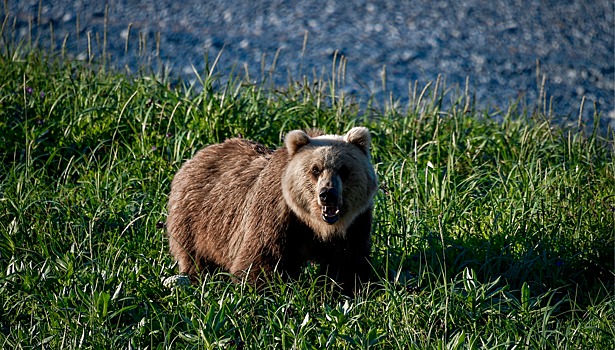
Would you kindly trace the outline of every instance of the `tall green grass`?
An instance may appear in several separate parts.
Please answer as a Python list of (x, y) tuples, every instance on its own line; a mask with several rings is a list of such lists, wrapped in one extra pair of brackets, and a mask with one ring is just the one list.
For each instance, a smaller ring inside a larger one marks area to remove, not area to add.
[[(333, 79), (307, 79), (275, 89), (248, 83), (239, 77), (218, 77), (210, 71), (200, 72), (195, 84), (177, 83), (164, 76), (146, 73), (128, 76), (92, 61), (83, 62), (46, 55), (37, 50), (4, 45), (0, 59), (0, 347), (8, 349), (41, 348), (227, 348), (231, 349), (294, 348), (504, 348), (611, 349), (615, 344), (614, 254), (615, 242), (615, 189), (614, 136), (580, 128), (560, 128), (540, 112), (530, 113), (513, 103), (508, 110), (489, 112), (474, 110), (468, 95), (445, 89), (439, 84), (415, 87), (407, 106), (373, 100), (366, 109), (340, 92), (334, 64)], [(308, 269), (299, 281), (287, 283), (274, 276), (266, 290), (260, 292), (217, 275), (207, 275), (196, 285), (166, 287), (162, 281), (176, 273), (165, 235), (166, 204), (170, 181), (181, 164), (204, 146), (238, 134), (273, 147), (280, 146), (284, 133), (296, 128), (318, 127), (339, 134), (356, 125), (367, 125), (373, 133), (373, 157), (382, 185), (376, 200), (373, 246), (373, 283), (352, 300), (332, 293), (332, 285)]]

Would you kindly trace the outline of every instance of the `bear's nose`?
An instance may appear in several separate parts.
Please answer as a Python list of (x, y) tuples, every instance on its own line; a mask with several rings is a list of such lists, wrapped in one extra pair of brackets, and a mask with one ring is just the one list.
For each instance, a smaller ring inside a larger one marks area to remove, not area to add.
[(335, 188), (322, 188), (319, 194), (319, 198), (322, 203), (325, 204), (337, 205), (338, 200), (338, 196), (337, 191)]

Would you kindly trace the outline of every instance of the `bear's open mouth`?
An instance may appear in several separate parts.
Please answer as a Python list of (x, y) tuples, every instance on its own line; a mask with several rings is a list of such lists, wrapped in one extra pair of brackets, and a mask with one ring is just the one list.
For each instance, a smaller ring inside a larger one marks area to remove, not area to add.
[(339, 215), (340, 211), (338, 206), (322, 206), (321, 209), (322, 219), (326, 222), (330, 224), (332, 224), (338, 221), (339, 219)]

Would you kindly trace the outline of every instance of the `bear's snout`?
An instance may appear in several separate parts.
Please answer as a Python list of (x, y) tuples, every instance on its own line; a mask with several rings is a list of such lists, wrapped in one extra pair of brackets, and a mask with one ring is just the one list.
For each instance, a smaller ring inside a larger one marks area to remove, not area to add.
[(338, 191), (333, 187), (325, 187), (320, 190), (319, 195), (319, 200), (321, 207), (321, 216), (323, 220), (329, 224), (333, 224), (338, 221), (340, 217), (339, 202), (339, 198)]
[(322, 188), (319, 194), (319, 198), (323, 206), (328, 205), (337, 206), (338, 202), (338, 193), (336, 189), (331, 187), (329, 188)]

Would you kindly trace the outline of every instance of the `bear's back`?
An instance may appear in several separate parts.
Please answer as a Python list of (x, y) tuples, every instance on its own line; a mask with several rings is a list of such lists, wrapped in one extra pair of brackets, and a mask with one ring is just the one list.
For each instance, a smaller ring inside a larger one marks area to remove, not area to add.
[(197, 182), (202, 182), (210, 183), (213, 181), (218, 181), (220, 176), (228, 176), (239, 177), (247, 181), (252, 181), (267, 164), (269, 158), (273, 151), (258, 143), (240, 138), (229, 139), (222, 143), (211, 145), (203, 149), (196, 154), (193, 159), (187, 161), (178, 174), (185, 172), (189, 173), (192, 177), (196, 176)]

